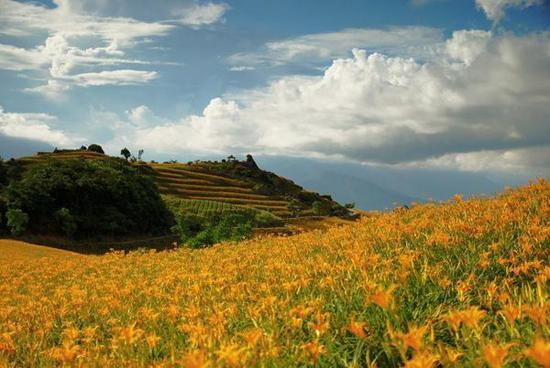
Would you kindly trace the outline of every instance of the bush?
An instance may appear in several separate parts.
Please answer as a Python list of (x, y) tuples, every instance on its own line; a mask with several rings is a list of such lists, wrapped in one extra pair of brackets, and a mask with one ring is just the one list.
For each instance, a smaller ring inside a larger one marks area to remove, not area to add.
[(319, 216), (320, 216), (322, 212), (321, 203), (322, 202), (316, 201), (312, 203), (312, 211), (314, 215)]
[(6, 214), (7, 222), (7, 226), (10, 230), (13, 235), (19, 235), (23, 233), (27, 228), (29, 221), (29, 217), (26, 213), (19, 209), (9, 209)]
[(6, 217), (7, 205), (4, 199), (0, 195), (0, 234), (1, 234), (7, 229), (6, 224)]
[(179, 235), (181, 243), (193, 248), (199, 248), (206, 247), (225, 240), (238, 241), (247, 237), (252, 233), (253, 227), (253, 220), (242, 214), (229, 213), (231, 214), (224, 214), (218, 219), (214, 221), (208, 221), (195, 215), (185, 214), (181, 214), (176, 217), (176, 224), (172, 229)]
[(52, 159), (33, 167), (23, 174), (22, 180), (11, 182), (6, 191), (6, 197), (9, 208), (19, 208), (29, 215), (29, 231), (42, 234), (72, 233), (77, 238), (96, 238), (142, 234), (162, 234), (167, 232), (173, 223), (173, 217), (162, 200), (154, 183), (150, 177), (141, 174), (122, 159), (107, 158), (103, 160), (86, 160), (74, 159), (58, 160)]
[(289, 211), (293, 217), (297, 217), (300, 215), (302, 208), (302, 206), (300, 202), (295, 199), (291, 199), (288, 203), (287, 207)]
[(55, 218), (60, 228), (65, 235), (69, 236), (73, 236), (77, 229), (77, 225), (75, 219), (67, 208), (62, 208), (55, 212)]
[(88, 146), (87, 150), (91, 152), (95, 152), (97, 153), (104, 154), (104, 151), (100, 145), (96, 144), (92, 144)]
[(201, 248), (205, 247), (210, 246), (216, 243), (214, 232), (214, 229), (211, 227), (207, 227), (202, 231), (198, 233), (195, 237), (189, 239), (186, 243), (188, 247), (195, 248)]
[(284, 221), (279, 217), (269, 212), (265, 211), (258, 211), (255, 216), (254, 218), (255, 226), (260, 227), (271, 227), (282, 226), (284, 225)]

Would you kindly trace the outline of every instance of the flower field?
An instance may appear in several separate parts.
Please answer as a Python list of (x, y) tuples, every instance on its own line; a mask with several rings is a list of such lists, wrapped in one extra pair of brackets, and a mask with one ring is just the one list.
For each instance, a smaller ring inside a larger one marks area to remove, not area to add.
[(180, 249), (167, 252), (112, 253), (101, 256), (84, 256), (68, 253), (52, 253), (37, 257), (25, 256), (15, 247), (0, 248), (0, 366), (16, 367), (41, 366), (131, 367), (152, 366), (215, 367), (274, 366), (371, 367), (502, 366), (550, 367), (550, 225), (550, 182), (541, 180), (519, 189), (507, 191), (494, 198), (464, 200), (457, 196), (446, 204), (428, 204), (367, 216), (354, 224), (287, 237), (268, 237), (199, 250)]

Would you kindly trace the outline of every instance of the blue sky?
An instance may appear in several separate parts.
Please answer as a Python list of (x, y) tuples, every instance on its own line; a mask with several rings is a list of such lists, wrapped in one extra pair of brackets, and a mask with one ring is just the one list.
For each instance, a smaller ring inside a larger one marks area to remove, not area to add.
[(536, 0), (301, 1), (228, 1), (62, 0), (38, 2), (0, 1), (0, 155), (9, 156), (14, 146), (32, 150), (48, 146), (73, 147), (96, 142), (115, 155), (124, 145), (133, 150), (144, 148), (149, 159), (221, 156), (230, 153), (326, 158), (376, 165), (441, 168), (470, 171), (491, 170), (546, 175), (550, 172), (550, 109), (550, 37), (548, 31), (550, 12), (547, 4)]

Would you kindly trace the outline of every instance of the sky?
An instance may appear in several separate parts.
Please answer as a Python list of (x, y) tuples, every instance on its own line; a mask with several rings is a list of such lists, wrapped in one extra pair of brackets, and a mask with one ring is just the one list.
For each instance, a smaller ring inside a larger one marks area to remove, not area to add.
[(550, 176), (550, 4), (541, 0), (368, 0), (354, 1), (292, 0), (160, 1), (130, 0), (78, 0), (22, 1), (0, 0), (0, 155), (5, 157), (58, 147), (67, 148), (100, 143), (108, 153), (117, 155), (122, 147), (145, 150), (145, 159), (220, 157), (250, 153), (257, 155), (323, 159), (396, 168), (423, 168), (478, 172), (486, 171), (534, 176)]

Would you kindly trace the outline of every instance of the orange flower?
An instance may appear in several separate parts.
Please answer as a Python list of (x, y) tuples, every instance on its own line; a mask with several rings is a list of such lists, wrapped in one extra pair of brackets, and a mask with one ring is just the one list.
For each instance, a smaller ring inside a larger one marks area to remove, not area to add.
[(486, 361), (491, 368), (499, 368), (503, 366), (509, 349), (514, 345), (512, 344), (498, 345), (488, 344), (490, 345), (485, 345), (482, 349), (483, 356)]
[(421, 352), (415, 354), (412, 359), (408, 360), (404, 365), (405, 368), (431, 368), (437, 363), (439, 359), (437, 355), (432, 354), (428, 352)]
[(392, 293), (395, 288), (395, 286), (390, 286), (388, 289), (384, 290), (381, 289), (377, 291), (377, 292), (370, 296), (370, 300), (374, 303), (380, 307), (384, 309), (388, 309), (391, 305), (393, 302), (393, 298)]
[(498, 312), (506, 319), (509, 324), (513, 324), (517, 319), (521, 317), (521, 308), (515, 306), (511, 304), (508, 305)]
[(158, 337), (154, 332), (146, 337), (146, 341), (149, 348), (150, 349), (152, 349), (156, 347), (161, 339), (162, 338)]
[(348, 325), (348, 330), (356, 336), (362, 339), (366, 338), (365, 330), (366, 322), (358, 322), (353, 319), (351, 319), (349, 327)]
[(479, 322), (486, 316), (486, 312), (481, 310), (477, 307), (472, 307), (467, 309), (459, 311), (455, 311), (449, 312), (445, 319), (452, 329), (456, 331), (458, 330), (461, 324), (463, 324), (468, 327), (472, 329), (477, 329), (479, 326)]
[(534, 305), (527, 305), (523, 307), (523, 310), (532, 321), (539, 325), (543, 326), (546, 324), (547, 314), (547, 309), (546, 305), (543, 307), (538, 306)]
[(313, 364), (316, 365), (318, 360), (319, 355), (325, 354), (327, 350), (325, 346), (321, 344), (317, 341), (312, 341), (302, 346), (302, 350), (303, 348), (313, 360)]
[(69, 363), (75, 360), (79, 356), (81, 351), (79, 345), (76, 345), (71, 342), (67, 340), (63, 342), (62, 347), (55, 347), (50, 350), (50, 356), (54, 359), (63, 363)]
[(193, 351), (188, 353), (184, 355), (181, 361), (181, 365), (185, 368), (207, 368), (211, 366), (207, 359), (204, 350)]
[(411, 347), (413, 349), (417, 351), (421, 350), (423, 343), (423, 338), (427, 327), (425, 326), (421, 327), (411, 326), (410, 325), (408, 333), (402, 335), (402, 337), (405, 348)]
[(529, 358), (533, 359), (535, 361), (540, 365), (545, 368), (550, 368), (550, 342), (537, 338), (533, 344), (530, 348), (524, 350), (524, 354)]

